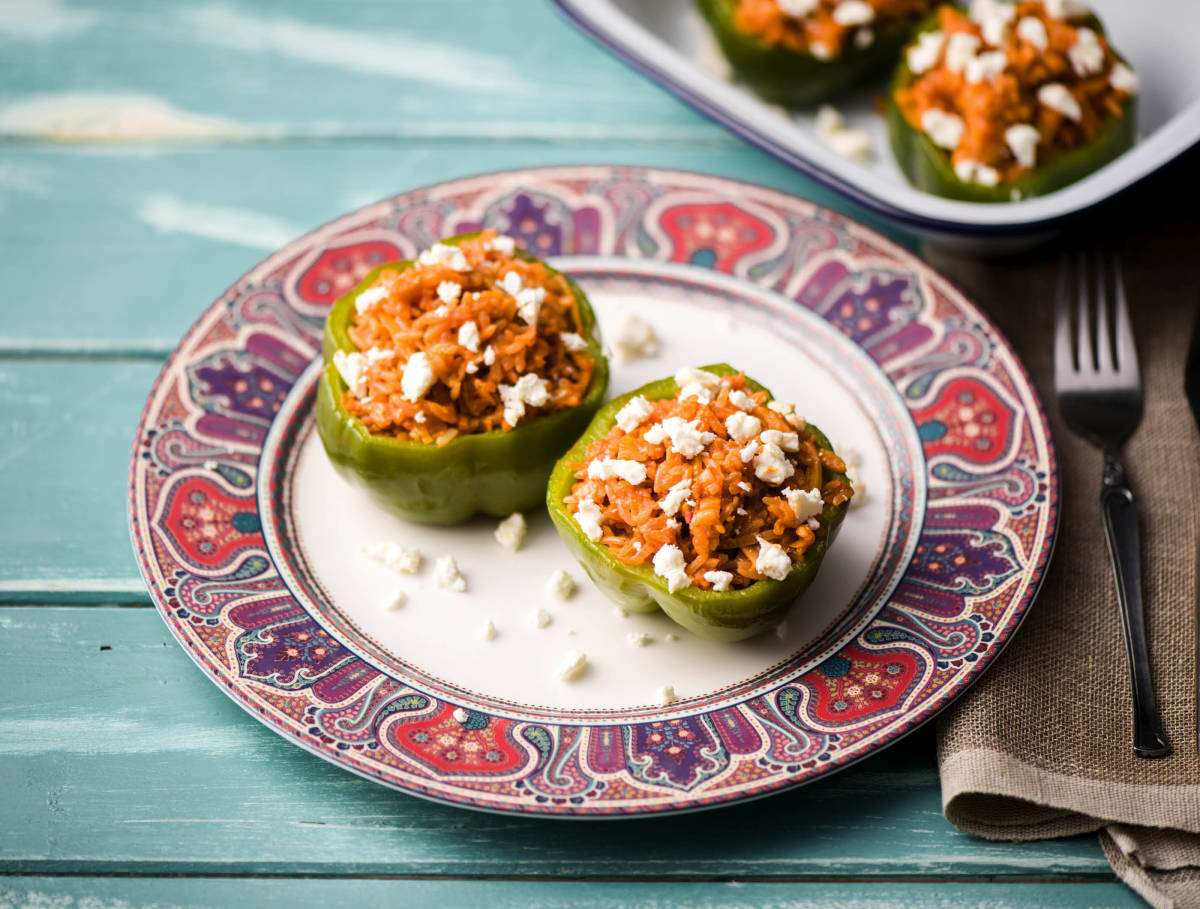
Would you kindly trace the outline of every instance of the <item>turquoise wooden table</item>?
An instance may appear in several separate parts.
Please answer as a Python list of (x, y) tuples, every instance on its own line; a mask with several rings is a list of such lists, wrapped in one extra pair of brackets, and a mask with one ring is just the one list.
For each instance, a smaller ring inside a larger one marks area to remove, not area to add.
[(689, 168), (757, 181), (829, 204), (887, 230), (695, 114), (576, 34), (543, 0), (497, 3), (469, 0), (164, 4), (135, 0), (90, 5), (44, 1), (0, 4), (0, 281), (5, 290), (0, 338), (0, 879), (0, 906), (313, 906), (385, 901), (396, 905), (841, 905), (1134, 906), (1140, 901), (1114, 879), (1093, 837), (1020, 845), (985, 842), (959, 833), (942, 818), (931, 729), (818, 785), (752, 804), (695, 816), (619, 823), (555, 822), (484, 815), (419, 801), (351, 776), (299, 750), (248, 718), (194, 668), (151, 608), (132, 558), (125, 522), (127, 459), (139, 410), (165, 355), (203, 306), (268, 251), (326, 219), (371, 200), (428, 182), (510, 166), (574, 162), (635, 163)]

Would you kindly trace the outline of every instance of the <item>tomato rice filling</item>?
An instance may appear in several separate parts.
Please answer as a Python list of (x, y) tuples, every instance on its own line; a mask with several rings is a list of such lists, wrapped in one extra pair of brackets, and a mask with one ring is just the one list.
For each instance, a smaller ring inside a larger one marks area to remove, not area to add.
[(675, 378), (681, 389), (677, 397), (653, 401), (638, 395), (618, 411), (616, 426), (589, 446), (566, 504), (585, 535), (607, 547), (620, 561), (632, 565), (651, 564), (657, 574), (667, 579), (670, 592), (689, 585), (718, 591), (740, 589), (765, 578), (783, 579), (816, 539), (827, 532), (820, 519), (823, 506), (846, 503), (854, 493), (849, 483), (828, 474), (845, 472), (845, 464), (832, 450), (823, 447), (791, 405), (767, 401), (767, 392), (749, 390), (744, 374), (724, 378), (696, 369), (683, 369)]
[(737, 0), (734, 24), (742, 33), (755, 37), (769, 47), (780, 46), (790, 50), (806, 52), (820, 59), (831, 60), (840, 57), (850, 42), (859, 48), (873, 44), (875, 25), (922, 14), (934, 5), (935, 0)]
[(905, 54), (914, 81), (896, 92), (895, 100), (908, 123), (950, 154), (957, 177), (964, 182), (990, 186), (1016, 181), (1039, 165), (1096, 138), (1108, 122), (1121, 115), (1138, 88), (1136, 75), (1117, 59), (1105, 37), (1086, 25), (1087, 9), (1076, 0), (1032, 0), (1017, 3), (975, 0), (968, 14), (948, 5), (938, 10), (940, 29), (920, 34)]
[(536, 417), (580, 405), (587, 392), (597, 364), (586, 349), (578, 300), (564, 276), (550, 273), (543, 263), (515, 257), (513, 240), (490, 230), (456, 245), (436, 243), (405, 270), (384, 269), (372, 284), (358, 294), (348, 334), (360, 351), (335, 353), (334, 364), (348, 385), (342, 404), (374, 434), (443, 445), (459, 435), (509, 430)]

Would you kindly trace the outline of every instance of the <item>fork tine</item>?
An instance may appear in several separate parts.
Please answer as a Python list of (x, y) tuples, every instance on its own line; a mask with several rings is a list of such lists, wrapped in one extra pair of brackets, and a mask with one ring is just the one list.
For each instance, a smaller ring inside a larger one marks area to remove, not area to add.
[[(1118, 368), (1114, 360), (1109, 328), (1108, 281), (1109, 265), (1108, 257), (1098, 252), (1095, 257), (1095, 285), (1096, 365), (1098, 371), (1116, 373)], [(1112, 270), (1116, 275), (1116, 265)]]
[(1065, 378), (1076, 371), (1072, 353), (1073, 339), (1071, 328), (1070, 307), (1071, 282), (1070, 277), (1071, 263), (1069, 254), (1064, 254), (1060, 257), (1057, 281), (1055, 312), (1055, 340), (1054, 357), (1056, 380), (1056, 385), (1063, 386)]
[(1140, 373), (1136, 347), (1127, 304), (1125, 286), (1121, 262), (1118, 257), (1114, 262), (1115, 326), (1117, 373), (1136, 382), (1140, 382)]
[(1080, 372), (1089, 373), (1096, 371), (1091, 342), (1092, 336), (1088, 279), (1087, 258), (1085, 253), (1081, 252), (1077, 254), (1074, 268), (1076, 308), (1076, 330), (1075, 337), (1076, 361)]

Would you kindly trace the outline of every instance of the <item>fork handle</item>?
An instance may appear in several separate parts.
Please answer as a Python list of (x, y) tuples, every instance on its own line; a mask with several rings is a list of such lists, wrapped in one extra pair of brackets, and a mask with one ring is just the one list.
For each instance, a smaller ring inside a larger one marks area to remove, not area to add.
[(1164, 731), (1152, 684), (1151, 667), (1146, 639), (1141, 580), (1140, 535), (1135, 501), (1122, 464), (1115, 453), (1106, 451), (1101, 495), (1101, 502), (1108, 551), (1114, 575), (1131, 679), (1134, 708), (1134, 752), (1141, 757), (1162, 757), (1171, 753), (1172, 747)]

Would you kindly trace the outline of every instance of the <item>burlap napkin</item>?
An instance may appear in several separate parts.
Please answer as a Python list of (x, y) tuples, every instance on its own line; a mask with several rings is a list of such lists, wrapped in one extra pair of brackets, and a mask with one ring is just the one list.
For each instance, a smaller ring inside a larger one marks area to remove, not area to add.
[(1146, 418), (1125, 452), (1142, 519), (1148, 626), (1155, 684), (1174, 754), (1159, 760), (1137, 759), (1131, 751), (1131, 690), (1099, 509), (1100, 453), (1063, 426), (1053, 397), (1053, 293), (1056, 262), (1050, 254), (1018, 261), (982, 263), (927, 249), (928, 259), (992, 315), (1026, 362), (1047, 405), (1059, 457), (1063, 507), (1056, 551), (1042, 593), (1018, 634), (992, 668), (938, 723), (938, 752), (945, 815), (958, 828), (990, 839), (1031, 840), (1096, 831), (1115, 872), (1154, 906), (1200, 906), (1200, 762), (1196, 742), (1195, 637), (1198, 546), (1200, 542), (1200, 462), (1197, 433), (1182, 390), (1182, 370), (1200, 290), (1200, 229), (1177, 226), (1132, 243), (1125, 251), (1125, 265), (1145, 386)]

